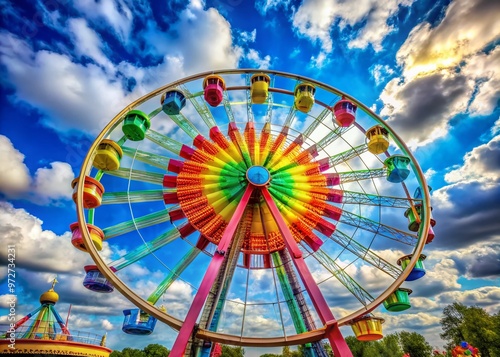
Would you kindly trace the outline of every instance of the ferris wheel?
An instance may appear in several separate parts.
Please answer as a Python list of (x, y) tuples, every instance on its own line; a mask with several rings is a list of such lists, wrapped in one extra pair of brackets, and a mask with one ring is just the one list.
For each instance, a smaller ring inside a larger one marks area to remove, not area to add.
[[(123, 332), (144, 336), (153, 332), (158, 319), (179, 332), (170, 356), (209, 356), (218, 343), (260, 347), (302, 344), (309, 356), (327, 356), (320, 341), (328, 338), (336, 356), (351, 356), (339, 327), (350, 325), (358, 340), (368, 341), (382, 338), (382, 318), (376, 316), (376, 309), (382, 306), (389, 312), (411, 308), (408, 285), (425, 274), (423, 249), (434, 237), (428, 186), (417, 162), (400, 137), (368, 107), (344, 92), (309, 77), (269, 70), (237, 69), (200, 73), (163, 86), (127, 106), (102, 130), (87, 154), (79, 176), (73, 182), (78, 221), (71, 225), (73, 246), (89, 253), (96, 264), (85, 267), (84, 287), (105, 294), (117, 289), (136, 307), (124, 310)], [(187, 300), (173, 302), (179, 291), (189, 291)], [(112, 255), (102, 256), (103, 241), (108, 243)]]

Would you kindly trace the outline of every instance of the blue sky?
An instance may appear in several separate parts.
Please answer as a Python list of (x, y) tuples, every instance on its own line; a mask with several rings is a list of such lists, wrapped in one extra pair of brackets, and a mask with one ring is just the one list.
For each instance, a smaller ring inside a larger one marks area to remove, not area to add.
[[(170, 347), (176, 332), (162, 325), (149, 337), (132, 338), (120, 332), (121, 312), (131, 304), (117, 293), (99, 297), (82, 288), (83, 268), (91, 259), (71, 246), (69, 224), (75, 221), (75, 206), (71, 198), (70, 181), (79, 174), (80, 166), (94, 138), (111, 119), (130, 102), (167, 83), (199, 72), (227, 68), (261, 68), (294, 73), (324, 82), (352, 95), (386, 119), (412, 150), (433, 189), (432, 200), (436, 239), (425, 247), (427, 276), (413, 285), (412, 309), (403, 314), (386, 315), (385, 334), (404, 329), (422, 333), (430, 343), (439, 348), (440, 317), (444, 306), (456, 301), (485, 308), (490, 313), (498, 313), (500, 297), (500, 204), (500, 121), (499, 117), (500, 3), (489, 0), (420, 1), (405, 0), (369, 1), (306, 0), (302, 2), (273, 0), (252, 2), (243, 0), (138, 2), (124, 0), (24, 1), (2, 1), (2, 28), (0, 32), (1, 110), (0, 133), (0, 232), (3, 241), (15, 242), (17, 251), (18, 314), (22, 315), (37, 307), (39, 296), (57, 274), (61, 302), (57, 306), (63, 317), (72, 303), (70, 328), (107, 333), (110, 348), (139, 347), (160, 341)], [(194, 293), (190, 285), (180, 282), (170, 291), (169, 310), (182, 310)], [(151, 289), (141, 275), (156, 272), (150, 267), (139, 265), (131, 268), (128, 282), (136, 289)], [(1, 273), (0, 307), (8, 307), (4, 269)], [(111, 257), (119, 253), (106, 245), (104, 253)], [(348, 326), (342, 333), (350, 334)]]

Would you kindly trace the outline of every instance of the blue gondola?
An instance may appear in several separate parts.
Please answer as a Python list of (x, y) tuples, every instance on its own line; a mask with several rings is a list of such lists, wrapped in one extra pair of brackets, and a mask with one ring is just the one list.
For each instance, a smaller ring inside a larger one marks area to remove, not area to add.
[[(422, 254), (421, 254), (419, 258), (414, 266), (412, 270), (409, 274), (406, 279), (406, 281), (413, 281), (422, 278), (426, 273), (426, 271), (423, 262), (426, 258), (426, 256)], [(402, 257), (398, 259), (397, 264), (401, 266), (403, 271), (404, 271), (409, 264), (410, 261), (412, 257), (412, 255), (411, 254)]]
[(166, 92), (162, 95), (161, 100), (162, 110), (168, 115), (178, 115), (184, 107), (186, 103), (186, 99), (184, 95), (181, 91), (177, 90), (171, 90)]
[(402, 155), (392, 155), (384, 161), (384, 164), (387, 168), (387, 180), (392, 183), (400, 183), (404, 181), (408, 176), (410, 171), (408, 167), (411, 160), (407, 157)]
[(95, 265), (88, 265), (84, 267), (86, 274), (83, 283), (84, 287), (92, 291), (102, 293), (110, 293), (114, 291), (114, 287), (110, 281), (99, 271)]
[(156, 318), (139, 309), (128, 309), (123, 311), (125, 317), (122, 328), (122, 331), (128, 334), (137, 335), (147, 335), (151, 334), (154, 330), (157, 320)]

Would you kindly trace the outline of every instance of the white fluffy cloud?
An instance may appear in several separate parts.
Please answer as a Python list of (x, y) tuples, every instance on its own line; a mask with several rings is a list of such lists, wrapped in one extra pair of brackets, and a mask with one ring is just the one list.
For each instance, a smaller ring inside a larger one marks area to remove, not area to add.
[(177, 22), (173, 23), (167, 32), (160, 30), (155, 22), (148, 23), (149, 29), (141, 35), (147, 44), (147, 48), (156, 55), (168, 54), (169, 56), (179, 58), (183, 65), (182, 72), (178, 75), (198, 73), (209, 70), (227, 68), (235, 68), (243, 54), (241, 47), (233, 45), (231, 27), (228, 21), (214, 8), (203, 9), (203, 4), (193, 0), (180, 12)]
[(426, 145), (446, 135), (449, 129), (449, 122), (451, 118), (467, 109), (467, 99), (473, 95), (474, 82), (462, 75), (456, 76), (439, 73), (434, 73), (429, 75), (416, 78), (410, 81), (401, 81), (401, 77), (395, 78), (388, 82), (379, 98), (385, 103), (380, 115), (389, 117), (389, 123), (394, 130), (401, 135), (408, 146), (413, 149), (419, 146)]
[(133, 17), (132, 12), (125, 2), (122, 0), (104, 0), (97, 2), (93, 0), (76, 0), (73, 5), (76, 9), (82, 12), (88, 18), (92, 19), (97, 23), (103, 20), (112, 27), (116, 36), (121, 40), (127, 40), (130, 34), (132, 27)]
[(95, 133), (107, 123), (116, 113), (116, 108), (122, 108), (131, 98), (124, 92), (120, 83), (116, 81), (112, 82), (103, 69), (93, 64), (83, 65), (72, 62), (68, 56), (48, 51), (42, 51), (34, 52), (27, 43), (11, 34), (1, 33), (0, 38), (0, 62), (6, 66), (9, 79), (16, 90), (16, 97), (18, 101), (26, 102), (43, 113), (45, 125), (59, 132), (66, 132), (74, 130), (79, 130), (90, 133)]
[(380, 97), (384, 105), (380, 115), (388, 117), (390, 123), (412, 148), (426, 145), (438, 139), (446, 136), (450, 128), (450, 120), (459, 113), (466, 113), (473, 115), (490, 115), (496, 106), (500, 95), (498, 75), (499, 47), (486, 50), (498, 37), (500, 26), (495, 15), (500, 9), (500, 3), (483, 0), (472, 1), (456, 0), (449, 5), (442, 21), (436, 27), (424, 22), (415, 27), (397, 53), (397, 60), (402, 69), (401, 77), (392, 79), (386, 86)]
[(475, 148), (464, 156), (464, 165), (449, 172), (445, 176), (445, 180), (450, 183), (462, 182), (472, 180), (481, 182), (485, 184), (497, 184), (500, 179), (500, 135), (497, 135), (488, 142)]
[(68, 231), (62, 235), (58, 235), (51, 231), (43, 229), (43, 222), (23, 209), (15, 208), (12, 204), (5, 202), (0, 202), (0, 235), (5, 242), (16, 245), (16, 264), (21, 268), (29, 270), (51, 272), (55, 273), (81, 271), (83, 266), (89, 264), (90, 260), (89, 256), (73, 247), (71, 243), (71, 235)]
[(391, 76), (394, 72), (393, 68), (392, 70), (388, 65), (386, 65), (377, 64), (370, 68), (370, 70), (371, 74), (375, 81), (376, 85), (377, 85), (384, 81), (386, 77)]
[(101, 323), (102, 328), (106, 330), (106, 331), (110, 331), (116, 328), (109, 320), (105, 319), (103, 320), (102, 321), (102, 325)]
[(25, 156), (16, 149), (14, 147), (11, 141), (6, 136), (0, 135), (0, 164), (2, 168), (0, 171), (0, 192), (7, 196), (12, 198), (17, 197), (25, 193), (29, 188), (30, 182), (31, 180), (28, 167), (24, 163)]
[(289, 0), (256, 0), (255, 5), (256, 9), (263, 15), (264, 15), (269, 11), (274, 9), (275, 10), (281, 7), (287, 8), (289, 5), (291, 1)]
[(388, 23), (388, 19), (396, 14), (401, 6), (410, 6), (414, 0), (397, 0), (383, 1), (367, 0), (352, 2), (345, 1), (315, 0), (305, 0), (298, 8), (292, 19), (293, 25), (299, 35), (304, 36), (314, 42), (318, 42), (321, 46), (321, 53), (313, 58), (316, 64), (322, 65), (325, 60), (326, 55), (332, 52), (334, 45), (331, 33), (334, 26), (338, 26), (341, 30), (365, 22), (359, 31), (353, 31), (349, 38), (348, 47), (364, 49), (370, 45), (377, 51), (382, 50), (382, 40), (395, 29)]
[(24, 163), (24, 155), (15, 148), (12, 143), (6, 136), (0, 135), (0, 163), (4, 169), (0, 171), (0, 192), (8, 198), (20, 198), (27, 199), (38, 204), (48, 204), (71, 199), (72, 190), (70, 184), (74, 176), (71, 166), (63, 162), (53, 162), (49, 164), (50, 168), (46, 167), (38, 168), (32, 179), (29, 170)]
[(499, 303), (500, 299), (500, 288), (496, 286), (488, 286), (463, 292), (456, 291), (443, 294), (438, 297), (439, 301), (442, 303), (448, 303), (451, 301), (456, 301), (468, 306), (479, 306), (484, 308), (488, 313), (493, 314), (498, 312)]
[(87, 57), (93, 59), (97, 64), (102, 65), (105, 69), (112, 70), (114, 65), (111, 62), (102, 51), (103, 44), (98, 34), (88, 26), (87, 20), (80, 18), (68, 19), (68, 26), (72, 36), (76, 54), (80, 57)]
[[(161, 31), (153, 20), (147, 23), (148, 29), (136, 35), (135, 41), (144, 41), (146, 47), (161, 58), (157, 64), (141, 67), (125, 61), (114, 63), (105, 55), (107, 44), (96, 30), (89, 27), (87, 20), (80, 18), (68, 19), (66, 29), (60, 25), (56, 29), (73, 41), (76, 59), (68, 54), (43, 50), (35, 51), (30, 43), (9, 32), (0, 33), (0, 63), (5, 66), (8, 79), (15, 90), (13, 100), (28, 103), (42, 114), (44, 125), (62, 133), (82, 132), (95, 135), (112, 119), (118, 110), (150, 91), (187, 75), (212, 69), (235, 68), (243, 55), (243, 50), (232, 43), (232, 30), (230, 25), (214, 7), (204, 10), (201, 2), (192, 1), (179, 15), (178, 21), (172, 24), (168, 31)], [(121, 36), (126, 36), (130, 28), (117, 25), (125, 18), (130, 19), (130, 11), (121, 1), (101, 1), (95, 10), (90, 6), (93, 2), (80, 0), (74, 6), (95, 22), (99, 18), (105, 18)], [(259, 66), (265, 68), (269, 66), (270, 58), (251, 50), (247, 57)], [(80, 63), (82, 57), (90, 58), (93, 63)], [(143, 56), (149, 55), (148, 51), (142, 51)], [(254, 36), (252, 31), (249, 40)]]
[(250, 49), (246, 57), (249, 60), (254, 64), (256, 68), (267, 69), (271, 66), (270, 65), (271, 59), (269, 55), (267, 55), (263, 58), (261, 58), (259, 52), (253, 49)]
[(46, 167), (37, 169), (34, 175), (32, 192), (33, 196), (33, 201), (40, 204), (47, 204), (54, 201), (65, 200), (70, 200), (72, 193), (71, 182), (74, 178), (74, 174), (70, 164), (63, 162), (52, 162), (49, 169)]
[(498, 37), (500, 26), (496, 15), (500, 9), (498, 2), (483, 0), (454, 0), (448, 7), (444, 18), (436, 27), (424, 22), (413, 29), (408, 38), (398, 51), (397, 58), (399, 63), (404, 66), (405, 76), (408, 80), (424, 73), (432, 73), (442, 69), (452, 68), (471, 56), (477, 54)]

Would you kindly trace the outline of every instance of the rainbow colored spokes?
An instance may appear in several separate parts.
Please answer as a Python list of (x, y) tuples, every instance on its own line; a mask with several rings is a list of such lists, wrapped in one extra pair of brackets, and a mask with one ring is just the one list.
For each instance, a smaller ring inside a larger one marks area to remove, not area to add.
[[(327, 187), (334, 184), (334, 180), (323, 172), (330, 167), (328, 158), (316, 161), (314, 159), (317, 153), (315, 148), (302, 149), (302, 135), (287, 145), (288, 128), (286, 127), (276, 136), (271, 135), (270, 123), (265, 123), (259, 136), (252, 121), (247, 123), (242, 134), (234, 122), (230, 122), (228, 130), (228, 139), (216, 126), (210, 129), (210, 140), (197, 136), (194, 142), (196, 149), (182, 148), (179, 155), (187, 160), (173, 164), (171, 159), (169, 170), (178, 175), (165, 175), (164, 187), (176, 187), (175, 193), (168, 194), (164, 202), (169, 204), (178, 202), (186, 217), (192, 225), (212, 242), (217, 244), (247, 185), (251, 183), (256, 186), (267, 184), (272, 197), (276, 203), (296, 241), (305, 241), (313, 250), (317, 250), (323, 242), (313, 231), (329, 236), (335, 231), (335, 226), (329, 219), (338, 220), (343, 211), (327, 202), (341, 202), (341, 196)], [(252, 198), (249, 218), (252, 222), (250, 231), (242, 247), (247, 262), (252, 254), (267, 254), (284, 248), (284, 243), (277, 227), (261, 197), (257, 193)], [(260, 179), (252, 180), (249, 175), (271, 176), (260, 183)], [(328, 141), (334, 136), (327, 136)]]

